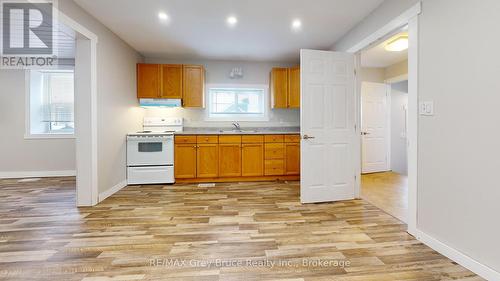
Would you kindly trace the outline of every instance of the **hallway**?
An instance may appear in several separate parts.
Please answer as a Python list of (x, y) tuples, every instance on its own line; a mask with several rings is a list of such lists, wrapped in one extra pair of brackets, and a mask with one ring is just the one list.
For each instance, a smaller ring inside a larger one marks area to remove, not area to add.
[(408, 192), (407, 177), (393, 172), (385, 172), (381, 173), (375, 173), (362, 175), (361, 188), (361, 198), (367, 201), (403, 222), (407, 223), (408, 209)]

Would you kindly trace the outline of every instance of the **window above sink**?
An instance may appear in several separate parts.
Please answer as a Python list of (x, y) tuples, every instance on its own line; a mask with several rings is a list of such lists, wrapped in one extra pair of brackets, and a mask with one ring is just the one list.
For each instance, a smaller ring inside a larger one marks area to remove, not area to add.
[(268, 85), (225, 85), (207, 85), (208, 106), (207, 107), (207, 121), (268, 121)]

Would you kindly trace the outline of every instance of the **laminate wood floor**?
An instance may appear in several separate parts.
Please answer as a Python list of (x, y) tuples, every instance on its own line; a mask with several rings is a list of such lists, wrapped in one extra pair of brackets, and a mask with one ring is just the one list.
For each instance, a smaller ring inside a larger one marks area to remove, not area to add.
[(407, 177), (393, 172), (385, 172), (381, 173), (375, 173), (362, 175), (361, 179), (361, 198), (367, 201), (393, 216), (406, 223), (408, 216), (408, 188)]
[(356, 200), (333, 203), (301, 205), (299, 201), (299, 183), (248, 183), (220, 184), (211, 188), (200, 188), (195, 185), (155, 186), (128, 186), (93, 208), (75, 208), (75, 178), (50, 178), (36, 181), (0, 180), (0, 280), (82, 280), (86, 281), (149, 280), (339, 280), (347, 281), (376, 280), (483, 280), (467, 270), (420, 243), (405, 232), (405, 225), (363, 200)]

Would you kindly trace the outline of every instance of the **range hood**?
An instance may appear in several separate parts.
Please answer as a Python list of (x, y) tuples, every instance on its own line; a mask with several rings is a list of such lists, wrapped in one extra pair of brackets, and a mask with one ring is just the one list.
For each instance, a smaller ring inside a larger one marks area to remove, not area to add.
[(181, 99), (139, 99), (139, 103), (141, 107), (147, 108), (154, 107), (170, 108), (177, 107), (181, 107)]

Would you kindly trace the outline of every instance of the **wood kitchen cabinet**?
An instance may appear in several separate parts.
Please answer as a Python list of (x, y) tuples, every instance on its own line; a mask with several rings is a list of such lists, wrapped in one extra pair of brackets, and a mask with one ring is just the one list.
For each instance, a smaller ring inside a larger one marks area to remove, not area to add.
[(288, 69), (289, 72), (288, 79), (289, 86), (288, 87), (289, 90), (288, 95), (288, 107), (291, 108), (300, 108), (300, 66), (296, 66)]
[(160, 71), (161, 73), (160, 65), (156, 64), (137, 64), (137, 98), (160, 98)]
[(218, 144), (214, 143), (197, 143), (197, 169), (196, 178), (213, 178), (218, 177)]
[(167, 64), (165, 65), (160, 65), (161, 71), (160, 78), (161, 85), (160, 98), (171, 99), (181, 99), (183, 94), (183, 65), (175, 65)]
[(183, 65), (183, 107), (204, 107), (204, 85), (205, 77), (204, 70), (203, 66), (197, 65)]
[(196, 143), (184, 144), (179, 144), (175, 143), (175, 149), (174, 153), (175, 157), (175, 164), (174, 168), (175, 172), (175, 178), (180, 179), (191, 178), (195, 178), (197, 174), (196, 172), (197, 160), (197, 147)]
[(271, 72), (271, 79), (270, 77), (271, 84), (271, 88), (272, 96), (271, 94), (272, 102), (272, 108), (288, 108), (288, 68), (273, 68)]
[(285, 156), (284, 161), (285, 175), (299, 175), (300, 173), (300, 143), (285, 143), (284, 146), (284, 150), (285, 150), (284, 154)]
[(144, 98), (167, 99), (182, 99), (182, 105), (185, 107), (204, 107), (204, 91), (205, 75), (203, 66), (199, 65), (160, 64), (142, 64), (137, 64), (137, 98)]
[(287, 68), (272, 68), (270, 80), (271, 82), (270, 89), (271, 87), (272, 108), (300, 108), (300, 68), (298, 65), (297, 67)]
[(241, 176), (242, 159), (241, 154), (242, 153), (241, 148), (241, 143), (219, 143), (219, 177), (237, 177)]
[(177, 182), (202, 182), (247, 181), (270, 180), (298, 180), (300, 172), (300, 135), (269, 135), (234, 135), (181, 135), (175, 136), (175, 174)]
[(264, 147), (263, 143), (244, 143), (241, 150), (242, 152), (242, 173), (241, 171), (242, 176), (264, 176)]

